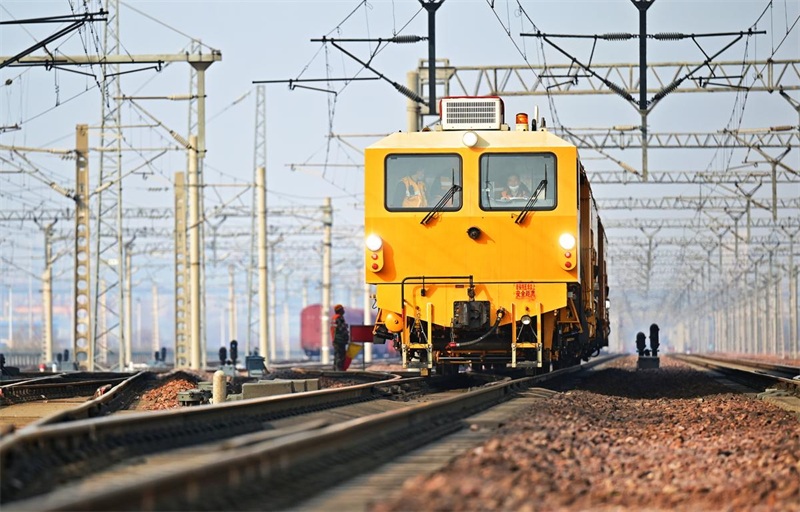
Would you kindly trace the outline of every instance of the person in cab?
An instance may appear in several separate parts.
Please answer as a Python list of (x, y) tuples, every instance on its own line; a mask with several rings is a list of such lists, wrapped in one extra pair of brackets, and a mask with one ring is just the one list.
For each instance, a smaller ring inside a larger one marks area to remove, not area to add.
[(426, 174), (425, 169), (419, 168), (412, 174), (404, 177), (400, 179), (396, 187), (394, 197), (394, 204), (404, 208), (422, 208), (428, 206), (425, 178)]
[(510, 174), (507, 179), (507, 185), (501, 192), (500, 199), (506, 201), (514, 199), (527, 199), (530, 197), (531, 193), (528, 187), (523, 183), (522, 183), (518, 174)]

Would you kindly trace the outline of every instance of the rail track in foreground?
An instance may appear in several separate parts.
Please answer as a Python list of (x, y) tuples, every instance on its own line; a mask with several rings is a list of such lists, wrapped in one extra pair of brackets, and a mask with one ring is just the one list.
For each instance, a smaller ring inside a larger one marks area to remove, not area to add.
[[(0, 440), (0, 502), (4, 507), (11, 502), (49, 492), (66, 482), (83, 479), (119, 463), (139, 457), (262, 431), (274, 420), (389, 397), (403, 392), (402, 387), (424, 382), (421, 378), (406, 379), (388, 374), (368, 374), (374, 382), (345, 387), (258, 399), (228, 402), (214, 406), (199, 406), (166, 411), (154, 411), (76, 420), (28, 426)], [(350, 372), (348, 376), (357, 375), (361, 372)]]
[[(23, 501), (13, 501), (8, 505), (15, 510), (172, 510), (282, 509), (296, 504), (312, 495), (430, 442), (465, 428), (464, 419), (520, 395), (540, 382), (569, 375), (586, 368), (607, 362), (610, 358), (599, 358), (591, 363), (556, 371), (545, 375), (499, 381), (471, 390), (378, 412), (331, 424), (308, 422), (278, 432), (258, 430), (248, 432), (249, 436), (235, 437), (223, 443), (205, 446), (205, 452), (188, 457), (173, 457), (147, 472), (98, 482), (94, 485), (67, 486), (48, 494)], [(204, 407), (208, 419), (231, 415), (232, 404)], [(356, 390), (341, 388), (303, 394), (312, 397), (325, 393), (351, 393)], [(262, 408), (268, 402), (279, 402), (277, 398), (260, 400)], [(402, 443), (413, 431), (413, 444)], [(253, 424), (263, 422), (265, 415), (263, 411)], [(220, 430), (216, 428), (209, 431), (219, 438)], [(131, 448), (125, 445), (117, 448), (131, 452)], [(18, 491), (14, 499), (21, 499), (23, 493)], [(212, 434), (204, 442), (216, 440)], [(397, 385), (400, 380), (382, 384)], [(258, 415), (253, 409), (249, 415)], [(363, 385), (351, 387), (364, 389)]]
[(76, 373), (64, 373), (46, 376), (18, 380), (4, 384), (0, 384), (0, 405), (10, 405), (33, 401), (58, 399), (63, 398), (71, 398), (81, 396), (93, 396), (99, 387), (106, 385), (116, 385), (131, 377), (131, 373), (97, 373), (80, 372)]
[(683, 362), (713, 370), (721, 373), (730, 379), (741, 384), (759, 391), (770, 389), (780, 390), (786, 393), (800, 396), (800, 368), (792, 366), (749, 360), (735, 360), (717, 357), (696, 355), (672, 354), (671, 357)]

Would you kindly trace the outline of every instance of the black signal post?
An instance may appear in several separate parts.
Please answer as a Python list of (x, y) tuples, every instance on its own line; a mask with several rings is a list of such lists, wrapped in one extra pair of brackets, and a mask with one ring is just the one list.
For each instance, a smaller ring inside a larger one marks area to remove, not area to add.
[(647, 33), (646, 29), (647, 25), (647, 11), (655, 0), (631, 0), (634, 5), (639, 11), (639, 25), (640, 29), (639, 40), (640, 49), (639, 53), (640, 61), (639, 108), (641, 119), (642, 148), (643, 176), (643, 180), (647, 179), (647, 114), (648, 110), (647, 91)]
[(435, 13), (445, 0), (419, 0), (422, 6), (428, 12), (428, 52), (429, 96), (429, 115), (437, 115), (436, 88), (436, 62), (435, 39)]

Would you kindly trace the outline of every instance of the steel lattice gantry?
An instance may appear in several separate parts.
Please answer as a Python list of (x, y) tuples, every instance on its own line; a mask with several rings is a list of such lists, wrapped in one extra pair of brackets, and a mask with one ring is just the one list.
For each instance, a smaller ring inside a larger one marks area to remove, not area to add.
[[(571, 63), (563, 64), (491, 66), (451, 66), (437, 67), (437, 76), (446, 78), (446, 94), (470, 96), (491, 95), (509, 96), (546, 95), (579, 95), (618, 94), (606, 86), (599, 78), (587, 76), (579, 66)], [(773, 92), (780, 90), (800, 90), (800, 59), (785, 60), (751, 61), (726, 61), (705, 63), (707, 76), (686, 80), (671, 93), (706, 92), (729, 92), (748, 87), (745, 77), (754, 77), (754, 83), (749, 87), (750, 91)], [(648, 93), (655, 94), (684, 75), (704, 64), (699, 62), (662, 62), (648, 64)], [(631, 95), (638, 94), (639, 72), (639, 63), (592, 64), (592, 69), (601, 77), (618, 85)], [(428, 73), (427, 64), (423, 60), (418, 69), (421, 85), (427, 83)], [(714, 77), (712, 82), (702, 78)]]
[[(771, 199), (748, 199), (743, 197), (725, 196), (692, 197), (684, 196), (674, 196), (676, 197), (600, 198), (596, 200), (598, 208), (602, 210), (617, 210), (621, 209), (630, 210), (638, 209), (661, 210), (695, 210), (699, 211), (744, 209), (750, 203), (764, 209), (772, 209), (773, 203)], [(777, 198), (777, 209), (800, 209), (800, 197), (792, 198)]]
[[(652, 149), (666, 149), (733, 148), (750, 147), (783, 149), (800, 146), (800, 132), (797, 127), (784, 126), (765, 129), (736, 132), (649, 132), (646, 146)], [(557, 127), (552, 129), (553, 133), (573, 141), (581, 147), (593, 149), (642, 149), (642, 135), (637, 126), (605, 129), (588, 129)]]
[[(647, 184), (651, 183), (662, 184), (726, 184), (730, 185), (770, 181), (773, 174), (769, 171), (673, 171), (649, 171), (648, 180), (644, 181), (641, 174), (623, 170), (595, 170), (587, 169), (587, 173), (593, 186), (599, 184), (603, 185), (608, 184), (621, 185), (634, 184)], [(791, 184), (800, 185), (800, 174), (789, 171), (782, 170), (777, 172), (775, 177), (778, 184)]]

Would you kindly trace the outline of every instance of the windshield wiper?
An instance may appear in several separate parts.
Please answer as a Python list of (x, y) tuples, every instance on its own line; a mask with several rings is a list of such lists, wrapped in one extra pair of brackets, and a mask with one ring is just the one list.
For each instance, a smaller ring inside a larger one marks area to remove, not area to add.
[(541, 192), (543, 191), (547, 184), (547, 175), (545, 172), (545, 178), (539, 183), (534, 191), (531, 195), (526, 204), (519, 213), (515, 221), (516, 224), (521, 224), (526, 218), (538, 199)]
[(442, 210), (445, 206), (462, 187), (454, 183), (450, 188), (425, 216), (420, 222), (420, 224), (425, 225), (432, 220), (434, 216)]

